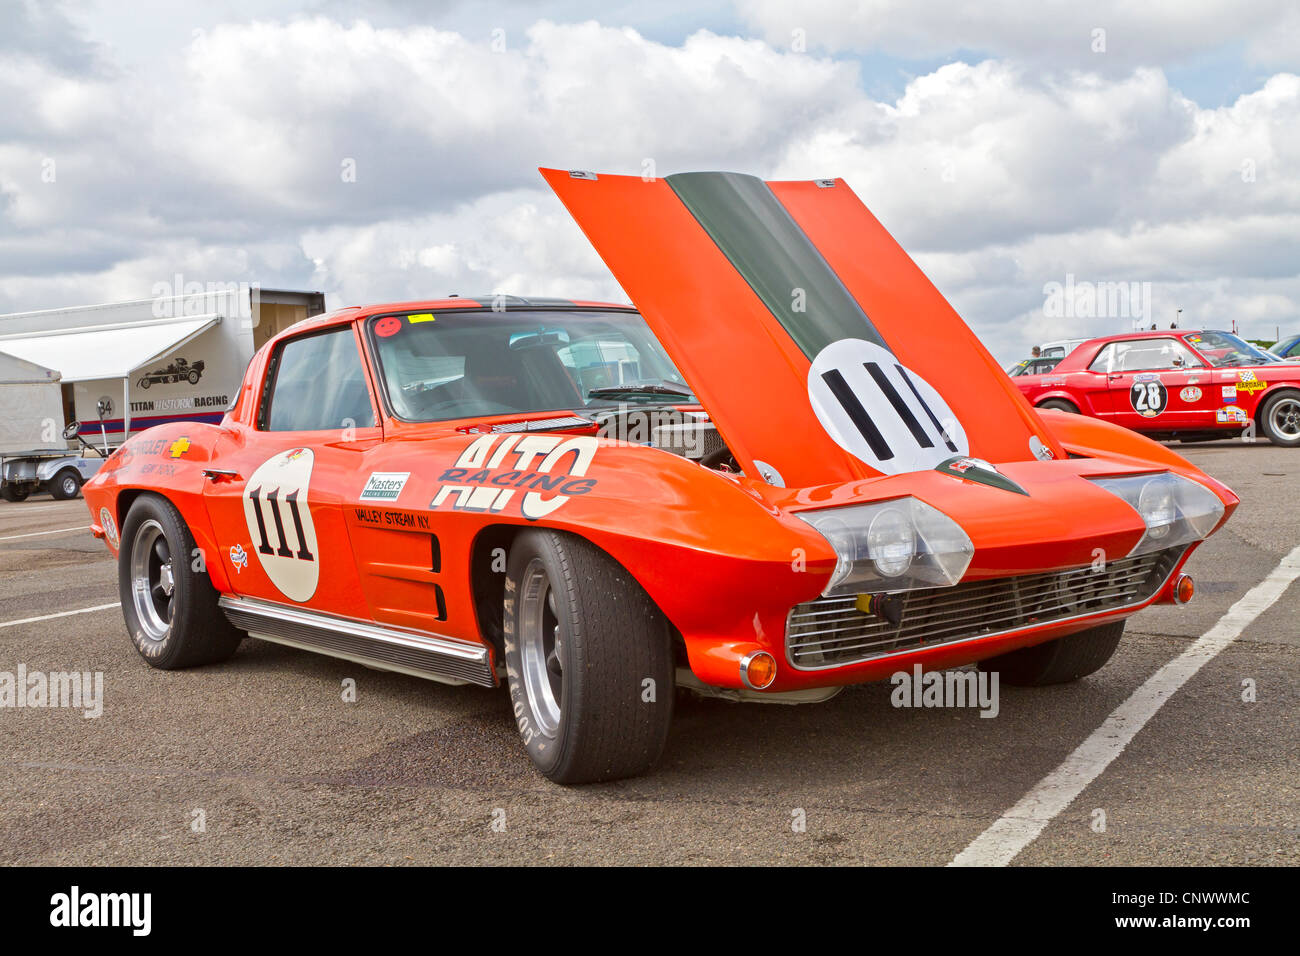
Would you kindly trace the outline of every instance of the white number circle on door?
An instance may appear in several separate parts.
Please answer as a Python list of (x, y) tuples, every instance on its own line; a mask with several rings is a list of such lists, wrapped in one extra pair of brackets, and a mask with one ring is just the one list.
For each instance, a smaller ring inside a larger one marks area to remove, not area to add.
[(315, 457), (310, 449), (296, 448), (281, 453), (263, 463), (250, 476), (243, 493), (243, 508), (254, 552), (273, 585), (287, 597), (296, 602), (306, 602), (315, 593), (319, 578), (319, 551), (315, 527), (306, 497)]
[(808, 376), (808, 394), (814, 413), (831, 438), (842, 448), (883, 474), (894, 474), (934, 468), (949, 457), (969, 455), (968, 439), (960, 422), (938, 391), (913, 371), (907, 370), (889, 350), (865, 340), (843, 339), (826, 346), (813, 361)]
[(1142, 380), (1133, 382), (1130, 391), (1130, 398), (1133, 409), (1145, 417), (1156, 417), (1164, 411), (1168, 402), (1168, 395), (1165, 386), (1158, 380)]

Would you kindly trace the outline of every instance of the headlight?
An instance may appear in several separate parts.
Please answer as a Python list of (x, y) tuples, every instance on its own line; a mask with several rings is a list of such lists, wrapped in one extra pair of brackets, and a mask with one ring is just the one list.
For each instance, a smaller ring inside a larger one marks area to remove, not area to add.
[(907, 571), (913, 560), (915, 549), (915, 534), (911, 523), (901, 510), (894, 508), (884, 508), (872, 518), (867, 535), (867, 551), (877, 572), (884, 577), (895, 578)]
[(974, 549), (969, 537), (955, 521), (924, 502), (909, 497), (884, 502), (804, 512), (796, 515), (825, 537), (837, 554), (837, 565), (824, 594), (828, 596), (956, 585), (970, 564)]
[(1097, 485), (1122, 498), (1136, 510), (1146, 524), (1146, 532), (1128, 556), (1132, 556), (1190, 543), (1205, 538), (1223, 517), (1224, 505), (1218, 496), (1199, 483), (1171, 473), (1162, 473), (1091, 479)]

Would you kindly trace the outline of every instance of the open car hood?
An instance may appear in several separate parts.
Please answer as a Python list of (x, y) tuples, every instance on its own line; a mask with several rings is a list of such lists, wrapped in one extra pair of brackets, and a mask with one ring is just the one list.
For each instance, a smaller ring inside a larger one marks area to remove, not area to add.
[(542, 169), (544, 175), (690, 383), (746, 474), (777, 485), (804, 487), (934, 468), (958, 455), (1000, 463), (1065, 456), (1020, 392), (919, 268), (841, 179), (766, 183), (752, 176), (719, 172), (686, 173), (655, 179)]

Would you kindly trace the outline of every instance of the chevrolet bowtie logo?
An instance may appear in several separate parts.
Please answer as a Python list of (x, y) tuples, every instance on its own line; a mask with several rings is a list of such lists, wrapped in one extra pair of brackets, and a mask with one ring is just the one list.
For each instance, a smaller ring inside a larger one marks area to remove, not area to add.
[(936, 470), (954, 477), (1028, 496), (1028, 492), (1015, 482), (1000, 473), (994, 465), (981, 459), (959, 456), (955, 456), (944, 461), (937, 466)]
[(175, 458), (181, 457), (191, 447), (188, 437), (181, 437), (170, 445), (170, 457)]

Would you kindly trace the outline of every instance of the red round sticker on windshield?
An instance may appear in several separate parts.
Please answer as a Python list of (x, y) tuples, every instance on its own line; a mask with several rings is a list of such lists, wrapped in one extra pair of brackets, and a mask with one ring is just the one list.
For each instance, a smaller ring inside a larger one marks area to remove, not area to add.
[(397, 317), (393, 316), (389, 316), (377, 320), (374, 325), (374, 330), (375, 334), (381, 337), (391, 337), (400, 331), (402, 326), (401, 320)]

